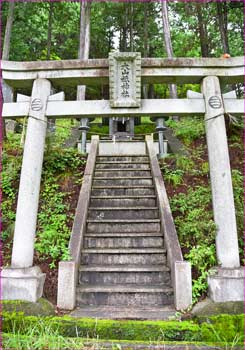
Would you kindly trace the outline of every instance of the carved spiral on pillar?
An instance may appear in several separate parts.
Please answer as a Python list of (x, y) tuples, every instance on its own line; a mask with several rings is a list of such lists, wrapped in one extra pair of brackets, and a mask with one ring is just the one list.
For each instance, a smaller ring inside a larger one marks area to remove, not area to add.
[(221, 108), (222, 105), (221, 100), (219, 96), (213, 96), (209, 98), (208, 102), (210, 106), (211, 107), (215, 109), (217, 109)]
[(41, 99), (37, 98), (35, 98), (31, 103), (31, 109), (34, 111), (40, 111), (43, 107), (43, 105)]

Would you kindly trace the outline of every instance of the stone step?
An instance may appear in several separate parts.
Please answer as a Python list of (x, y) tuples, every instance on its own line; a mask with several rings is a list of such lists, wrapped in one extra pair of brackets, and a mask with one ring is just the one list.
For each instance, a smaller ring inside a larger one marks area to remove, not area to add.
[(148, 162), (127, 162), (121, 161), (123, 162), (97, 162), (95, 168), (96, 170), (101, 169), (119, 169), (117, 170), (124, 169), (146, 169), (150, 170), (150, 163)]
[(137, 284), (141, 285), (164, 284), (165, 286), (170, 285), (170, 272), (168, 267), (162, 266), (139, 266), (131, 265), (121, 266), (123, 265), (105, 266), (98, 265), (90, 266), (82, 265), (79, 269), (79, 283), (84, 284), (86, 283), (91, 284), (98, 284), (102, 285), (107, 284)]
[(103, 207), (105, 208), (97, 207), (90, 207), (88, 213), (88, 219), (104, 220), (113, 219), (148, 219), (155, 219), (159, 218), (159, 209), (156, 207), (123, 207), (125, 208), (119, 207)]
[(87, 233), (98, 232), (102, 232), (100, 233), (107, 232), (128, 232), (132, 233), (133, 232), (160, 232), (160, 219), (138, 220), (94, 220), (88, 219), (87, 222)]
[(156, 207), (157, 203), (155, 195), (149, 195), (145, 196), (141, 195), (143, 196), (129, 196), (125, 197), (119, 196), (91, 196), (90, 199), (90, 208), (98, 207), (102, 208), (111, 207), (117, 207), (115, 208), (124, 207)]
[(132, 306), (136, 307), (145, 306), (155, 306), (159, 305), (161, 306), (166, 305), (173, 304), (173, 290), (171, 287), (167, 287), (160, 285), (143, 286), (139, 285), (121, 285), (116, 285), (82, 285), (77, 288), (77, 305), (101, 305), (126, 306)]
[[(152, 307), (148, 307), (144, 306), (140, 307), (124, 307), (126, 306), (118, 307), (110, 307), (109, 309), (107, 305), (98, 306), (94, 306), (82, 305), (70, 313), (71, 316), (81, 318), (113, 319), (117, 320), (119, 319), (123, 319), (131, 320), (129, 319), (138, 320), (167, 320), (171, 317), (175, 317), (176, 311), (174, 305)], [(136, 345), (132, 344), (129, 346), (125, 343), (127, 349), (136, 349)], [(149, 349), (153, 349), (160, 350), (159, 345), (155, 347), (151, 344)], [(171, 346), (171, 350), (175, 349), (176, 350), (185, 349), (181, 347), (177, 349), (175, 344), (173, 349)], [(138, 350), (148, 349), (145, 344)], [(166, 343), (162, 349), (168, 350)], [(110, 347), (111, 350), (114, 347)], [(120, 347), (124, 345), (121, 344)]]
[(107, 178), (105, 179), (112, 178), (118, 178), (122, 177), (123, 179), (126, 175), (127, 178), (133, 177), (141, 177), (145, 178), (147, 177), (151, 178), (151, 171), (149, 168), (148, 170), (144, 169), (102, 169), (98, 170), (95, 170), (94, 176), (96, 177), (94, 178)]
[(153, 185), (153, 181), (152, 177), (129, 177), (125, 176), (123, 177), (106, 177), (108, 178), (100, 177), (94, 177), (93, 184), (93, 186), (128, 186), (147, 185)]
[(95, 232), (91, 233), (85, 233), (86, 237), (124, 237), (128, 238), (126, 237), (163, 237), (163, 234), (160, 232), (132, 232), (134, 233), (126, 232), (121, 233), (107, 232), (100, 233), (98, 232)]
[(149, 162), (149, 157), (145, 155), (132, 155), (114, 156), (116, 155), (109, 156), (109, 155), (107, 156), (97, 156), (96, 160), (96, 164), (98, 162), (135, 162)]
[(166, 250), (162, 248), (123, 248), (117, 249), (107, 248), (99, 248), (93, 249), (83, 249), (81, 259), (81, 265), (126, 265), (130, 264), (137, 265), (137, 264), (144, 265), (160, 265), (158, 264), (166, 265)]
[(98, 237), (89, 237), (85, 236), (84, 241), (84, 247), (87, 248), (118, 248), (122, 247), (125, 248), (138, 248), (163, 247), (163, 237), (155, 236), (157, 237), (139, 237), (141, 236), (135, 237), (101, 237), (98, 233)]
[(106, 186), (108, 187), (102, 186), (93, 186), (92, 189), (91, 195), (94, 196), (129, 196), (154, 195), (155, 191), (154, 186), (138, 186), (134, 187), (130, 186)]

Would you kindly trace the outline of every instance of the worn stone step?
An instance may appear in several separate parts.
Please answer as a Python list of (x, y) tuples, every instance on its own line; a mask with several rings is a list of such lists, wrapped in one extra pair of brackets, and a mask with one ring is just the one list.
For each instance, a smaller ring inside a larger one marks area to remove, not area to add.
[[(167, 320), (171, 317), (175, 316), (176, 310), (173, 304), (172, 305), (164, 306), (150, 307), (144, 306), (140, 307), (127, 307), (123, 306), (118, 308), (117, 306), (108, 308), (107, 305), (98, 306), (94, 306), (82, 305), (71, 312), (70, 316), (81, 318), (86, 318), (109, 319), (115, 319), (152, 320)], [(129, 347), (127, 343), (126, 349), (136, 349), (137, 345), (131, 343)], [(177, 350), (184, 349), (183, 345), (177, 349), (175, 344), (173, 349), (171, 346), (171, 350)], [(145, 343), (139, 350), (147, 349)], [(168, 350), (166, 343), (162, 349)], [(159, 345), (158, 345), (153, 349), (160, 350)], [(154, 345), (151, 344), (150, 347), (152, 350)], [(189, 349), (187, 346), (185, 350)]]
[(144, 265), (153, 265), (166, 264), (166, 250), (162, 248), (122, 248), (118, 249), (106, 248), (101, 249), (97, 248), (95, 249), (83, 249), (81, 259), (81, 265), (89, 265), (93, 264), (98, 265), (126, 265), (130, 264), (137, 265), (137, 264)]
[(132, 232), (134, 233), (128, 232), (123, 232), (119, 233), (111, 232), (102, 232), (104, 233), (98, 232), (95, 232), (91, 233), (86, 233), (85, 236), (88, 237), (146, 237), (151, 236), (149, 237), (154, 237), (158, 236), (159, 237), (163, 237), (163, 236), (162, 232)]
[(120, 247), (127, 248), (132, 248), (163, 247), (163, 237), (149, 237), (151, 236), (145, 237), (102, 237), (99, 235), (96, 237), (89, 237), (85, 236), (84, 241), (84, 247), (87, 248), (122, 248)]
[(144, 286), (138, 285), (121, 285), (116, 285), (82, 285), (77, 288), (77, 305), (103, 305), (126, 306), (147, 306), (166, 305), (173, 304), (173, 289), (170, 287), (166, 287), (159, 285)]
[(102, 186), (93, 186), (92, 189), (91, 195), (94, 196), (129, 196), (154, 195), (155, 191), (154, 186), (138, 186), (134, 187), (130, 186), (106, 186), (108, 187)]
[(117, 170), (124, 169), (149, 169), (150, 171), (150, 163), (148, 162), (129, 162), (121, 161), (123, 162), (118, 161), (120, 162), (97, 162), (95, 168), (96, 170), (101, 169), (119, 169)]
[(90, 207), (88, 213), (88, 219), (104, 220), (111, 219), (155, 219), (159, 218), (159, 209), (156, 207), (117, 207), (107, 207), (103, 208), (99, 207)]
[(141, 195), (143, 196), (129, 196), (125, 197), (119, 196), (91, 196), (90, 199), (90, 208), (98, 207), (102, 208), (109, 207), (117, 207), (115, 208), (124, 207), (140, 207), (138, 206), (147, 207), (156, 207), (157, 203), (155, 195), (149, 195), (145, 196)]
[(94, 265), (96, 266), (86, 265), (82, 265), (79, 269), (79, 283), (84, 284), (125, 284), (143, 284), (147, 285), (158, 284), (170, 285), (170, 272), (168, 267), (164, 266), (145, 266), (129, 265), (125, 266), (121, 265), (108, 266)]
[(109, 156), (97, 156), (96, 160), (96, 164), (98, 162), (136, 162), (134, 161), (141, 162), (149, 162), (149, 157), (145, 155), (131, 155), (115, 156), (111, 156), (107, 155)]
[(129, 177), (126, 176), (122, 177), (109, 177), (105, 178), (101, 177), (94, 177), (93, 184), (93, 186), (128, 186), (147, 185), (153, 185), (153, 181), (152, 177), (140, 177), (134, 176), (136, 177)]
[(87, 222), (87, 231), (88, 233), (97, 232), (131, 232), (160, 232), (160, 219), (138, 220), (102, 220), (96, 220), (88, 219)]
[(101, 169), (99, 170), (95, 170), (94, 176), (96, 177), (94, 178), (117, 178), (122, 177), (123, 179), (126, 175), (127, 178), (134, 177), (143, 177), (143, 178), (147, 177), (151, 178), (151, 171), (149, 168), (148, 170), (144, 169)]

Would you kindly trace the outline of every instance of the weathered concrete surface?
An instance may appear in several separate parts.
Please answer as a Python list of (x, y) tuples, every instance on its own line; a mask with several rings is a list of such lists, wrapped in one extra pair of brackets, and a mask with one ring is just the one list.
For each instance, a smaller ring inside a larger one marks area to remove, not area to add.
[(61, 261), (60, 263), (59, 261), (58, 274), (58, 287), (57, 302), (57, 306), (62, 309), (73, 310), (76, 304), (76, 294), (77, 272), (77, 266), (76, 262), (72, 261)]
[[(153, 320), (166, 320), (170, 317), (174, 316), (176, 312), (175, 308), (173, 306), (151, 307), (147, 307), (145, 306), (140, 308), (124, 307), (112, 307), (111, 305), (109, 309), (107, 305), (102, 306), (86, 306), (80, 307), (72, 312), (70, 315), (74, 317), (86, 317), (102, 319), (131, 319), (135, 320), (137, 319), (142, 320), (146, 319)], [(145, 344), (143, 348), (145, 350)], [(135, 345), (132, 347), (135, 348)]]
[(215, 302), (238, 301), (244, 301), (244, 268), (242, 267), (240, 268), (229, 268), (231, 269), (223, 268), (217, 268), (217, 273), (208, 275), (209, 295), (210, 299)]
[(215, 222), (217, 226), (216, 245), (216, 249), (218, 261), (221, 266), (225, 268), (236, 268), (240, 266), (238, 244), (236, 221), (234, 202), (229, 155), (224, 116), (224, 108), (220, 90), (219, 79), (211, 76), (204, 78), (202, 85), (202, 91), (204, 95), (206, 108), (205, 119), (206, 135), (207, 141), (209, 162), (212, 193), (212, 202)]
[(211, 299), (207, 298), (206, 299), (196, 304), (193, 308), (191, 312), (193, 315), (198, 316), (210, 316), (224, 314), (243, 314), (244, 312), (244, 301), (240, 301), (220, 302), (213, 302)]
[(79, 264), (80, 254), (84, 231), (86, 227), (86, 221), (89, 202), (91, 189), (92, 185), (92, 178), (95, 166), (95, 162), (98, 150), (99, 139), (98, 136), (92, 136), (92, 145), (90, 154), (88, 158), (84, 174), (83, 182), (79, 196), (78, 203), (77, 207), (70, 240), (69, 245), (70, 253), (72, 257), (73, 261)]
[(192, 302), (192, 297), (191, 274), (190, 265), (186, 262), (184, 262), (175, 227), (169, 203), (166, 191), (157, 159), (153, 150), (153, 138), (147, 135), (146, 140), (147, 150), (149, 155), (153, 178), (156, 190), (160, 212), (161, 223), (164, 236), (165, 244), (167, 251), (168, 264), (171, 270), (171, 277), (174, 290), (175, 306), (177, 309), (188, 308)]
[(2, 299), (7, 300), (24, 300), (32, 302), (36, 302), (42, 295), (43, 291), (43, 287), (45, 279), (45, 274), (42, 273), (39, 267), (35, 266), (36, 267), (22, 268), (4, 268), (1, 273), (2, 293)]
[(186, 310), (192, 303), (192, 282), (191, 269), (191, 265), (189, 262), (183, 261), (176, 261), (174, 266), (175, 270), (174, 276), (175, 278), (174, 286), (175, 284), (175, 305), (177, 310)]
[[(32, 62), (20, 62), (2, 61), (2, 73), (3, 77), (9, 85), (20, 88), (31, 86), (33, 80), (40, 78), (49, 79), (55, 87), (98, 84), (108, 84), (109, 80), (109, 63), (108, 59), (92, 59), (90, 60), (72, 60)], [(175, 83), (179, 84), (188, 83), (200, 83), (205, 76), (212, 75), (218, 76), (224, 83), (243, 82), (244, 76), (244, 57), (234, 57), (229, 59), (209, 58), (182, 58), (168, 59), (150, 58), (142, 59), (142, 83)]]
[(14, 268), (26, 268), (32, 266), (33, 262), (34, 246), (34, 242), (36, 230), (36, 223), (37, 217), (41, 176), (44, 149), (47, 125), (46, 110), (46, 106), (49, 94), (51, 89), (51, 85), (49, 81), (42, 79), (38, 79), (34, 82), (32, 94), (32, 103), (30, 109), (26, 135), (23, 159), (20, 182), (17, 206), (16, 217), (11, 266)]
[[(115, 109), (110, 107), (109, 101), (105, 100), (89, 101), (48, 101), (46, 114), (48, 118), (73, 118), (77, 117), (82, 118), (108, 117), (147, 116), (158, 117), (174, 115), (178, 114), (179, 116), (194, 115), (204, 115), (205, 111), (205, 107), (204, 100), (200, 99), (150, 99), (146, 100), (141, 100), (141, 107), (137, 108), (123, 108)], [(3, 118), (10, 119), (25, 117), (29, 111), (29, 102), (21, 102), (17, 103), (4, 103), (2, 114)], [(225, 112), (236, 115), (243, 115), (244, 109), (244, 100), (230, 99), (224, 99)]]
[(83, 238), (86, 227), (86, 221), (89, 202), (92, 183), (92, 177), (95, 166), (95, 161), (98, 150), (99, 138), (98, 136), (93, 136), (92, 139), (91, 152), (88, 158), (84, 174), (83, 182), (79, 196), (76, 212), (69, 244), (69, 248), (72, 261), (64, 262), (59, 262), (58, 285), (58, 298), (57, 303), (60, 308), (71, 310), (75, 307), (75, 295), (78, 272), (78, 267), (80, 263), (80, 257)]
[[(127, 141), (127, 142), (116, 140), (115, 142), (111, 141), (100, 141), (99, 148), (99, 155), (103, 156), (104, 155), (116, 155), (114, 156), (127, 155), (129, 154), (134, 155), (141, 155), (146, 154), (146, 149), (145, 142), (141, 141)], [(160, 153), (159, 152), (159, 146), (158, 142), (154, 142), (154, 149), (156, 154)], [(90, 143), (87, 143), (87, 153), (91, 152), (90, 151)], [(165, 149), (167, 149), (167, 141), (165, 141)], [(78, 145), (78, 150), (79, 148), (79, 143)]]

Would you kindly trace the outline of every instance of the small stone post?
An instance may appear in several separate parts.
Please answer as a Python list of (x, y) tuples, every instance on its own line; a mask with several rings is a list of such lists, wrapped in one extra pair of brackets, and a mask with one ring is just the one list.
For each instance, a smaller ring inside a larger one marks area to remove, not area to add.
[(86, 150), (87, 136), (87, 132), (89, 129), (88, 122), (88, 118), (83, 118), (81, 121), (81, 123), (79, 127), (79, 130), (82, 130), (81, 148), (81, 152), (82, 154), (86, 154)]
[(159, 145), (159, 156), (158, 154), (159, 159), (163, 158), (165, 154), (164, 144), (163, 133), (163, 132), (166, 128), (164, 124), (164, 119), (162, 118), (157, 118), (156, 121), (156, 131), (158, 131)]
[[(240, 300), (239, 298), (243, 298), (243, 284), (240, 268), (236, 221), (231, 174), (228, 148), (224, 116), (224, 107), (218, 78), (214, 76), (208, 76), (203, 79), (202, 86), (202, 91), (204, 96), (206, 109), (205, 118), (206, 136), (207, 140), (209, 161), (214, 219), (217, 226), (216, 245), (217, 258), (221, 268), (218, 268), (218, 275), (209, 276), (209, 289), (210, 297), (215, 301)], [(234, 287), (236, 290), (236, 297), (234, 294)], [(237, 288), (241, 291), (237, 295)]]
[(24, 151), (20, 182), (17, 207), (12, 256), (11, 268), (7, 268), (2, 271), (3, 295), (3, 299), (20, 299), (34, 302), (42, 296), (45, 274), (41, 273), (40, 267), (33, 267), (34, 243), (35, 238), (41, 176), (47, 126), (46, 107), (51, 88), (50, 82), (45, 79), (36, 79), (33, 85)]

